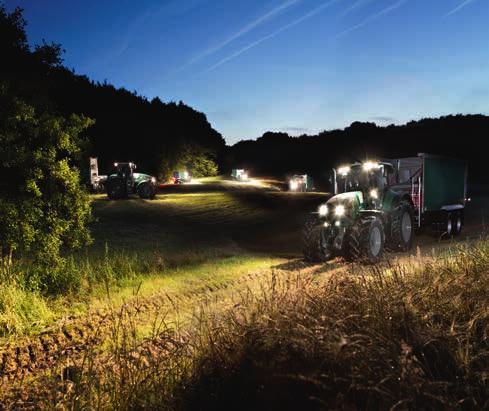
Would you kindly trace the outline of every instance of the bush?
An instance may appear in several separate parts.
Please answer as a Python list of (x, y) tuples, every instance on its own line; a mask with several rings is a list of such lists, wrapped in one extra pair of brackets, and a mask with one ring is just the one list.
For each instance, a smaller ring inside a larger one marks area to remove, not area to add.
[(218, 167), (213, 157), (212, 153), (196, 145), (190, 144), (186, 144), (176, 148), (176, 151), (161, 161), (159, 169), (159, 179), (166, 180), (171, 177), (172, 173), (179, 170), (187, 170), (196, 178), (214, 176), (218, 174)]
[(22, 255), (33, 260), (47, 272), (63, 263), (61, 252), (65, 249), (75, 249), (87, 244), (91, 240), (86, 226), (90, 218), (90, 208), (89, 197), (80, 184), (79, 173), (73, 162), (80, 152), (80, 133), (93, 123), (90, 119), (74, 115), (65, 118), (37, 110), (16, 98), (9, 96), (6, 87), (0, 87), (0, 222), (0, 250), (4, 255), (14, 250), (14, 256)]

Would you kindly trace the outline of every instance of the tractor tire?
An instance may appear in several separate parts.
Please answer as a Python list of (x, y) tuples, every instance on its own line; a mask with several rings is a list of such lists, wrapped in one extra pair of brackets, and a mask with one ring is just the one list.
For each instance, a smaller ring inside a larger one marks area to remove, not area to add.
[(114, 200), (121, 199), (127, 197), (127, 194), (126, 187), (123, 181), (119, 179), (116, 179), (106, 183), (107, 194), (109, 198), (109, 199)]
[(390, 251), (401, 251), (405, 252), (410, 250), (412, 247), (414, 236), (414, 210), (410, 203), (406, 201), (402, 201), (398, 208), (393, 211), (391, 219), (391, 234), (387, 245)]
[(310, 215), (306, 220), (303, 230), (303, 251), (304, 259), (309, 262), (324, 262), (331, 258), (331, 253), (326, 244), (322, 225), (320, 220), (314, 215)]
[(385, 243), (385, 236), (383, 224), (378, 218), (364, 218), (355, 223), (350, 229), (346, 238), (346, 248), (345, 257), (347, 261), (354, 262), (354, 261), (369, 264), (375, 264), (379, 262), (383, 256)]
[(155, 194), (155, 191), (153, 187), (148, 183), (141, 183), (137, 188), (137, 190), (138, 194), (141, 199), (150, 199), (154, 198)]

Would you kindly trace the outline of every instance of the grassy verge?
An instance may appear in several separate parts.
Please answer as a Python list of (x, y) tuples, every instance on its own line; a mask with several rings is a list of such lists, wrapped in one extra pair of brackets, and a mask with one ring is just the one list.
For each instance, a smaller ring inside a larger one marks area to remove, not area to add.
[(284, 260), (255, 255), (219, 256), (211, 259), (209, 255), (188, 255), (186, 261), (182, 263), (182, 255), (179, 261), (167, 265), (153, 256), (156, 261), (149, 261), (149, 256), (118, 254), (107, 259), (76, 262), (71, 268), (79, 278), (80, 283), (76, 290), (56, 296), (47, 296), (37, 290), (30, 289), (16, 282), (7, 282), (0, 285), (0, 340), (17, 338), (22, 335), (29, 335), (39, 332), (64, 317), (80, 316), (92, 311), (106, 311), (137, 298), (142, 299), (159, 293), (172, 294), (196, 293), (212, 284), (218, 286), (234, 281), (247, 273), (261, 269), (268, 269), (271, 265), (283, 262)]
[(236, 296), (232, 308), (224, 311), (215, 310), (211, 304), (199, 307), (195, 314), (193, 325), (177, 331), (162, 325), (156, 329), (153, 338), (144, 342), (131, 337), (131, 320), (122, 316), (115, 321), (111, 350), (112, 355), (80, 367), (74, 377), (65, 382), (74, 393), (64, 405), (77, 408), (97, 404), (99, 408), (136, 409), (279, 409), (483, 409), (489, 405), (489, 364), (489, 241), (482, 241), (474, 246), (461, 247), (442, 258), (411, 265), (377, 267), (364, 271), (337, 275), (326, 281), (315, 275), (285, 272), (271, 272), (267, 280), (252, 284)]

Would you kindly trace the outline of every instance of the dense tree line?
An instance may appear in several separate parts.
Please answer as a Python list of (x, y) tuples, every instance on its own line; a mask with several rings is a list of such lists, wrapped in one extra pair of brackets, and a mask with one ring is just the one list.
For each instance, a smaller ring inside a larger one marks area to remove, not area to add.
[(250, 169), (256, 174), (282, 175), (289, 173), (305, 172), (313, 174), (318, 178), (326, 179), (330, 169), (344, 162), (360, 161), (370, 158), (394, 158), (412, 156), (422, 152), (449, 156), (468, 160), (470, 181), (489, 182), (489, 174), (487, 167), (487, 154), (485, 149), (489, 135), (489, 117), (481, 115), (457, 115), (438, 118), (413, 121), (401, 126), (392, 125), (385, 127), (380, 127), (373, 123), (365, 123), (355, 122), (343, 130), (324, 131), (316, 135), (304, 135), (297, 137), (292, 137), (285, 133), (267, 132), (255, 141), (249, 140), (239, 142), (229, 149), (226, 158), (226, 163), (230, 168), (232, 164)]
[(83, 115), (95, 120), (95, 124), (86, 131), (90, 144), (84, 154), (98, 156), (102, 171), (110, 171), (110, 165), (115, 161), (136, 161), (140, 169), (155, 174), (161, 172), (161, 163), (173, 160), (172, 155), (182, 150), (176, 147), (188, 145), (201, 147), (204, 152), (221, 156), (225, 146), (224, 140), (220, 134), (212, 128), (203, 113), (198, 112), (181, 102), (164, 103), (158, 98), (149, 100), (123, 88), (118, 89), (106, 82), (102, 84), (91, 80), (85, 76), (76, 74), (62, 65), (62, 45), (44, 43), (33, 47), (29, 45), (25, 30), (26, 23), (19, 8), (9, 13), (0, 3), (0, 80), (8, 84), (9, 92), (36, 107), (41, 107), (59, 115), (67, 116), (73, 114)]

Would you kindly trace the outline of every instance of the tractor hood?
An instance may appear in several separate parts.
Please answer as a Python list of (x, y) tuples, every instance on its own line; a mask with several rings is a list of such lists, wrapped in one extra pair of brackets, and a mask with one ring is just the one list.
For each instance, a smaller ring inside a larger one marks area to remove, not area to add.
[(146, 174), (140, 173), (133, 173), (134, 180), (136, 184), (140, 184), (140, 183), (148, 181), (151, 181), (152, 177), (152, 176)]
[(327, 202), (328, 209), (332, 211), (339, 205), (343, 206), (347, 215), (351, 216), (358, 211), (363, 203), (363, 195), (361, 191), (355, 191), (353, 192), (349, 192), (338, 194), (329, 199)]

